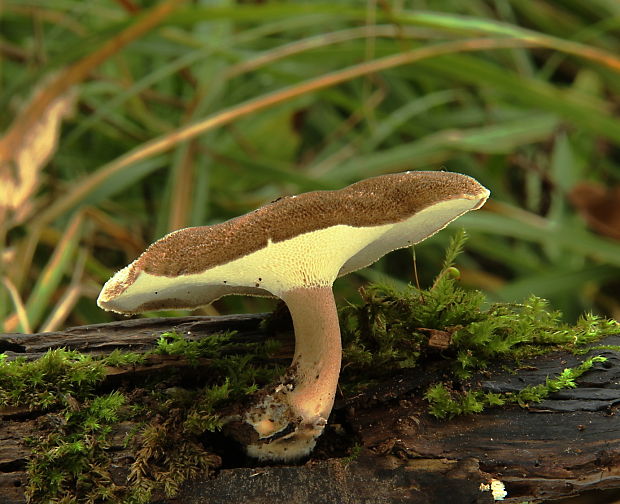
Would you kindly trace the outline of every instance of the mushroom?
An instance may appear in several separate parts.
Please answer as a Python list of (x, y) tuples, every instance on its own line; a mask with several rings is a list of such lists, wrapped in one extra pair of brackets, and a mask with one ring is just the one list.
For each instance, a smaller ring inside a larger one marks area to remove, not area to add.
[(451, 172), (412, 171), (373, 177), (335, 191), (317, 191), (279, 199), (247, 214), (216, 225), (182, 229), (168, 234), (153, 244), (131, 264), (118, 272), (104, 286), (97, 300), (99, 307), (121, 313), (134, 313), (160, 309), (200, 307), (229, 294), (279, 297), (285, 302), (292, 316), (295, 335), (295, 352), (291, 366), (280, 380), (256, 393), (250, 404), (241, 414), (230, 416), (227, 421), (244, 426), (245, 433), (236, 437), (244, 441), (248, 455), (264, 460), (295, 460), (310, 453), (326, 424), (333, 405), (341, 363), (340, 329), (331, 285), (336, 278), (369, 265), (390, 251), (413, 245), (436, 233), (462, 214), (482, 207), (490, 192), (471, 177)]

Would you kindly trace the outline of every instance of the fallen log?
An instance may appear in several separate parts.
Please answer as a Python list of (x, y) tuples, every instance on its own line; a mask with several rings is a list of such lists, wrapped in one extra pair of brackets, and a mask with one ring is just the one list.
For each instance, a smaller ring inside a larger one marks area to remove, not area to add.
[[(521, 407), (513, 405), (441, 421), (428, 414), (428, 405), (421, 397), (428, 384), (442, 379), (443, 367), (432, 363), (422, 369), (405, 369), (356, 394), (338, 397), (328, 427), (311, 457), (297, 464), (258, 464), (244, 457), (239, 448), (218, 433), (207, 441), (221, 461), (219, 467), (184, 483), (175, 497), (155, 494), (152, 501), (162, 504), (227, 503), (251, 502), (330, 503), (362, 502), (377, 503), (489, 503), (500, 497), (502, 484), (507, 492), (505, 502), (537, 501), (567, 497), (597, 491), (607, 498), (620, 488), (620, 422), (617, 415), (620, 402), (620, 335), (608, 337), (586, 355), (602, 355), (608, 360), (598, 363), (578, 380), (578, 388), (557, 392), (540, 403)], [(276, 337), (283, 343), (273, 362), (286, 364), (293, 349), (290, 331), (273, 333), (262, 328), (263, 315), (222, 317), (200, 317), (137, 319), (72, 328), (59, 332), (28, 335), (0, 334), (0, 350), (10, 358), (35, 359), (51, 349), (63, 347), (94, 355), (105, 355), (115, 349), (148, 352), (162, 332), (173, 331), (198, 339), (221, 330), (236, 330), (231, 343), (260, 342)], [(51, 414), (23, 407), (0, 408), (0, 503), (23, 504), (28, 484), (28, 463), (33, 447), (24, 440), (36, 438)], [(504, 371), (499, 365), (476, 378), (487, 391), (504, 392), (541, 382), (584, 360), (567, 352), (556, 352), (528, 359), (515, 374)], [(209, 372), (208, 358), (197, 365), (180, 356), (150, 355), (144, 362), (130, 367), (110, 368), (101, 386), (108, 391), (120, 386), (128, 390), (172, 372), (194, 380), (196, 374)], [(126, 481), (136, 456), (126, 444), (126, 434), (137, 427), (131, 421), (115, 424), (107, 449), (113, 454), (110, 472), (112, 480), (119, 485)]]

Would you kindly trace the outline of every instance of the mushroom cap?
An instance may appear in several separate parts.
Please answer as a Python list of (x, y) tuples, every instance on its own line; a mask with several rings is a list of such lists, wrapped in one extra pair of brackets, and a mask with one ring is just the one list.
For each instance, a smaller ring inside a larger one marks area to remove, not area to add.
[(339, 190), (309, 192), (297, 196), (283, 197), (252, 212), (217, 225), (186, 228), (170, 233), (154, 243), (131, 264), (118, 272), (104, 285), (98, 299), (99, 307), (121, 313), (134, 313), (157, 309), (192, 308), (208, 304), (225, 295), (238, 294), (261, 296), (278, 296), (293, 288), (331, 285), (335, 278), (369, 265), (390, 251), (410, 246), (434, 234), (462, 214), (481, 207), (489, 196), (489, 191), (470, 176), (450, 172), (413, 171), (374, 177), (353, 184)]

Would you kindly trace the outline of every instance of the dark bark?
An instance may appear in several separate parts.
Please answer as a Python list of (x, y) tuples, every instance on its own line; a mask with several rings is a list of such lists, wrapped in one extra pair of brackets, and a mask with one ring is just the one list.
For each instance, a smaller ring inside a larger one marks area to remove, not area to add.
[[(358, 396), (338, 399), (328, 427), (311, 459), (296, 465), (258, 465), (237, 456), (224, 457), (224, 467), (215, 475), (186, 483), (177, 498), (159, 501), (170, 503), (344, 503), (493, 503), (492, 495), (479, 489), (493, 477), (505, 483), (509, 502), (566, 497), (592, 490), (620, 489), (620, 421), (616, 415), (620, 401), (620, 351), (594, 350), (591, 355), (604, 355), (608, 359), (581, 377), (578, 388), (557, 393), (542, 403), (523, 408), (514, 406), (490, 410), (484, 413), (442, 421), (430, 417), (420, 395), (428, 383), (441, 379), (441, 367), (402, 372)], [(0, 352), (34, 358), (51, 348), (64, 347), (101, 354), (116, 348), (141, 351), (152, 347), (154, 335), (171, 329), (196, 336), (225, 329), (238, 329), (237, 341), (260, 341), (267, 336), (258, 328), (263, 316), (253, 316), (140, 319), (74, 328), (54, 333), (27, 335), (0, 335)], [(0, 504), (23, 503), (29, 449), (22, 440), (38, 430), (38, 413), (21, 408), (0, 409)], [(526, 384), (537, 384), (584, 359), (567, 353), (554, 353), (532, 359), (515, 375), (492, 370), (479, 379), (488, 390), (505, 392), (522, 388)], [(124, 370), (109, 370), (106, 387), (157, 375), (168, 368), (195, 373), (195, 369), (178, 357), (153, 356), (147, 364)], [(122, 445), (123, 433), (133, 426), (126, 424), (119, 425), (111, 442), (119, 479), (126, 475), (131, 456)], [(341, 453), (358, 444), (359, 452), (351, 458), (336, 457), (339, 445)], [(608, 337), (603, 343), (620, 346), (620, 336)], [(279, 357), (285, 360), (292, 347), (288, 343)]]

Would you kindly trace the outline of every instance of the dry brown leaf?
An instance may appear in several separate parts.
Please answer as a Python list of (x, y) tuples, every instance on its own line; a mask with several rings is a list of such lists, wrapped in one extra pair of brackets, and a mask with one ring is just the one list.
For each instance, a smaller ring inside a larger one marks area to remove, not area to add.
[(588, 182), (582, 182), (575, 185), (572, 189), (569, 195), (569, 199), (578, 212), (586, 221), (591, 228), (601, 234), (620, 241), (620, 184), (613, 187), (606, 187), (600, 184)]
[[(6, 218), (7, 210), (14, 212), (13, 221), (23, 222), (29, 211), (29, 198), (37, 187), (40, 167), (48, 160), (56, 145), (60, 121), (69, 109), (72, 101), (71, 89), (85, 79), (91, 71), (127, 45), (159, 24), (185, 0), (167, 0), (149, 9), (123, 30), (108, 40), (97, 50), (59, 72), (35, 93), (30, 101), (0, 140), (0, 222)], [(39, 136), (42, 132), (47, 133), (41, 140)], [(49, 135), (53, 129), (55, 134)]]
[[(24, 222), (32, 210), (32, 196), (38, 187), (41, 171), (49, 161), (56, 150), (59, 136), (61, 121), (71, 112), (74, 101), (74, 93), (68, 92), (52, 100), (42, 114), (26, 129), (22, 128), (18, 116), (0, 143), (0, 215), (12, 214), (12, 220), (16, 223)], [(45, 84), (36, 90), (31, 99), (30, 103), (38, 99), (39, 95), (45, 92)], [(22, 134), (16, 135), (14, 129), (18, 123)], [(28, 109), (29, 103), (23, 109)]]

